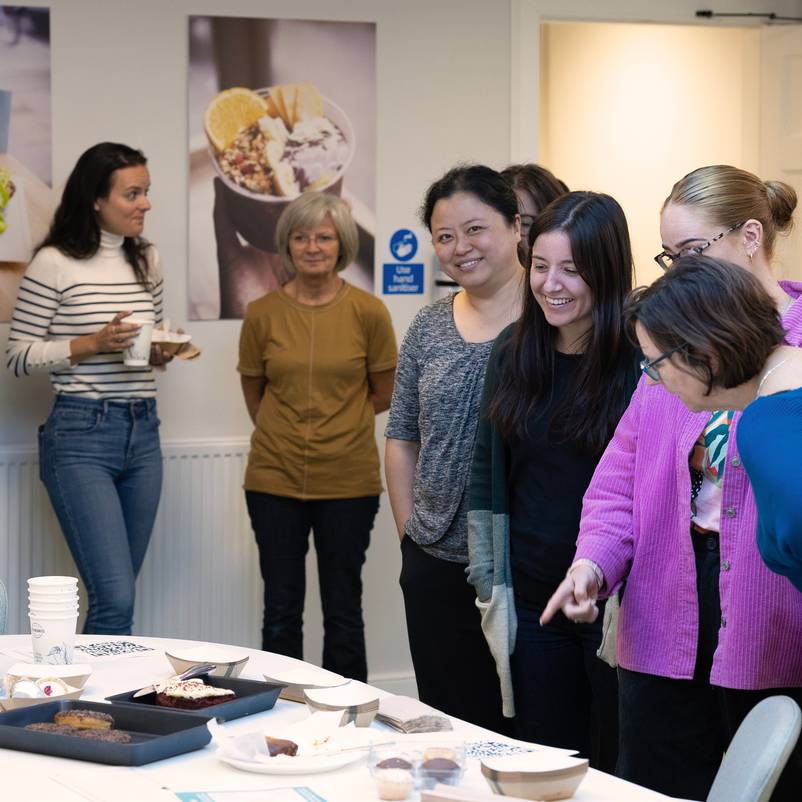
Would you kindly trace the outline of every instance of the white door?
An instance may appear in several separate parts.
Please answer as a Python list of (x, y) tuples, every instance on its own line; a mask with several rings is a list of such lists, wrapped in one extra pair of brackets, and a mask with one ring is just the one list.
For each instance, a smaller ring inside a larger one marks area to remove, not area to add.
[(802, 25), (765, 27), (761, 33), (761, 55), (760, 108), (754, 111), (760, 114), (760, 176), (765, 179), (779, 179), (793, 186), (800, 198), (795, 216), (796, 226), (790, 237), (778, 239), (775, 253), (779, 277), (802, 280)]

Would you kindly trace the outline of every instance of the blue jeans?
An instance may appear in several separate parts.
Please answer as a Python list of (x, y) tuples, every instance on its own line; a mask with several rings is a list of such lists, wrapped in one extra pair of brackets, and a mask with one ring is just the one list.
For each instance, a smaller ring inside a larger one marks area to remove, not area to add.
[(155, 398), (112, 401), (58, 395), (45, 425), (39, 429), (40, 474), (88, 594), (89, 608), (83, 632), (103, 634), (129, 634), (132, 628), (136, 578), (145, 556), (159, 503), (162, 479), (162, 461)]
[(344, 676), (362, 681), (368, 680), (362, 609), (362, 586), (361, 573), (379, 500), (378, 496), (306, 501), (246, 490), (246, 501), (259, 552), (260, 566), (264, 584), (264, 615), (262, 645), (263, 650), (303, 659), (303, 614), (305, 594), (305, 563), (310, 527), (313, 532), (318, 569), (324, 628), (323, 667)]

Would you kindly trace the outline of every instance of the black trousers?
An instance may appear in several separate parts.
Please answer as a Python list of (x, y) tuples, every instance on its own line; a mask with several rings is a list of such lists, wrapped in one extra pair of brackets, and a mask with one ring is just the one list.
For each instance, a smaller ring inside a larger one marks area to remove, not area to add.
[(327, 669), (364, 682), (368, 678), (362, 609), (362, 587), (361, 572), (379, 502), (378, 495), (359, 498), (305, 501), (246, 490), (246, 501), (258, 548), (261, 572), (264, 582), (264, 613), (262, 643), (263, 650), (303, 659), (303, 614), (305, 594), (305, 562), (310, 528), (313, 533), (318, 569), (324, 628), (323, 667)]
[(436, 558), (425, 552), (408, 536), (401, 543), (402, 563), (400, 582), (404, 597), (407, 627), (419, 698), (424, 702), (450, 715), (497, 732), (505, 732), (511, 728), (509, 722), (503, 718), (499, 682), (494, 662), (481, 629), (480, 613), (475, 604), (475, 590), (466, 582), (465, 565)]
[[(789, 695), (802, 705), (802, 688), (783, 688), (754, 691), (729, 689), (710, 685), (709, 677), (717, 641), (721, 615), (718, 582), (720, 558), (717, 537), (694, 536), (700, 618), (699, 643), (694, 676), (692, 680), (678, 680), (619, 669), (619, 688), (621, 740), (617, 774), (623, 778), (671, 796), (693, 799), (706, 798), (727, 747), (738, 727), (751, 709), (762, 699), (779, 694)], [(772, 797), (773, 802), (798, 802), (802, 793), (802, 745), (797, 744)]]
[(611, 773), (615, 770), (618, 751), (618, 696), (616, 671), (596, 656), (601, 641), (603, 605), (601, 601), (598, 620), (590, 624), (579, 624), (569, 621), (560, 611), (549, 624), (541, 626), (538, 619), (543, 611), (516, 603), (517, 635), (511, 662), (516, 714), (515, 719), (516, 736), (524, 740), (555, 747), (577, 749), (582, 757), (589, 758), (593, 767)]

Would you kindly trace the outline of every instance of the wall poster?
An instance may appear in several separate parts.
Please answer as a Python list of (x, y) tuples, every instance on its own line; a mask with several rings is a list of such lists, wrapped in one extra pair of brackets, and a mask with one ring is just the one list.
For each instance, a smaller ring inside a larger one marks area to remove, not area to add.
[(12, 313), (19, 282), (36, 245), (43, 240), (48, 230), (53, 210), (51, 167), (51, 86), (49, 9), (29, 6), (0, 6), (0, 322), (9, 322)]
[(302, 191), (336, 192), (349, 202), (360, 231), (359, 257), (342, 274), (352, 284), (373, 292), (374, 258), (376, 134), (375, 23), (365, 23), (194, 16), (189, 19), (189, 193), (188, 316), (189, 320), (240, 319), (248, 302), (276, 288), (278, 256), (273, 243), (275, 226), (282, 209)]

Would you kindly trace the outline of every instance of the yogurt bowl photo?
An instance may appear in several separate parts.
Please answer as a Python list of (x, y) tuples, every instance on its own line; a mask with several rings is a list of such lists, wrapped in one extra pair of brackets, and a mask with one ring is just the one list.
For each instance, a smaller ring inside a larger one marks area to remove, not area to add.
[(352, 123), (344, 111), (310, 84), (287, 84), (254, 90), (237, 87), (219, 92), (207, 106), (204, 122), (212, 164), (223, 189), (226, 209), (235, 228), (250, 244), (262, 250), (273, 251), (276, 224), (281, 213), (291, 200), (306, 191), (322, 191), (340, 196), (344, 176), (355, 153), (355, 137)]

